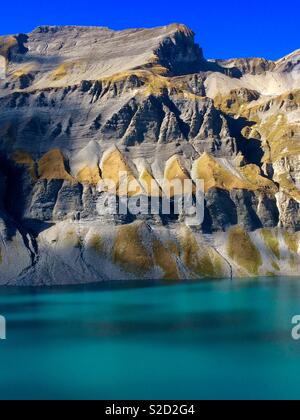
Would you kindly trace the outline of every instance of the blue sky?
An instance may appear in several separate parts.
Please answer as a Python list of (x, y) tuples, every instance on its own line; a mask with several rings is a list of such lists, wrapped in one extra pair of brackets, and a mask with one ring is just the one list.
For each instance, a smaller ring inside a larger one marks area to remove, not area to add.
[(299, 22), (300, 10), (300, 0), (291, 0), (280, 2), (268, 0), (234, 0), (228, 1), (214, 0), (175, 0), (171, 1), (155, 0), (134, 0), (130, 1), (108, 0), (104, 2), (100, 0), (71, 1), (67, 0), (28, 0), (24, 1), (14, 0), (13, 2), (3, 1), (0, 7), (0, 34), (9, 34), (30, 31), (38, 25), (87, 25), (106, 26), (116, 29), (120, 29), (132, 27), (144, 27), (159, 26), (174, 22), (185, 23), (197, 33), (197, 40), (203, 48), (206, 58), (222, 58), (256, 56), (276, 59), (300, 48)]

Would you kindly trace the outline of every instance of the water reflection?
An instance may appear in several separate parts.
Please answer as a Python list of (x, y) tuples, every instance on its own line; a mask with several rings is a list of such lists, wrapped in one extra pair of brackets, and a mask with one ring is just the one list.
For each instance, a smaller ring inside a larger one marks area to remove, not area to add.
[[(191, 398), (266, 396), (272, 398), (278, 395), (283, 397), (289, 393), (295, 396), (300, 388), (300, 358), (299, 343), (291, 341), (290, 332), (291, 328), (290, 321), (293, 315), (300, 312), (300, 279), (281, 278), (276, 280), (264, 279), (231, 282), (227, 281), (188, 283), (168, 285), (132, 284), (123, 288), (121, 284), (48, 289), (3, 289), (0, 298), (0, 313), (7, 316), (9, 338), (0, 349), (1, 376), (0, 381), (0, 396), (30, 395), (47, 397), (58, 396), (85, 398), (101, 397), (112, 398)], [(284, 381), (286, 388), (281, 389)]]

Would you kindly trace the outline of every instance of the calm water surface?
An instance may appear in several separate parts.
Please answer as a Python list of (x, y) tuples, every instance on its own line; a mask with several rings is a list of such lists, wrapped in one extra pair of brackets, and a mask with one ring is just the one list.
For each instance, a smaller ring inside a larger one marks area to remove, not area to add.
[(228, 281), (144, 287), (74, 287), (51, 290), (35, 289), (0, 289), (0, 314), (7, 318), (7, 341), (0, 341), (0, 399), (165, 399), (240, 398), (300, 398), (300, 343), (291, 339), (291, 318), (296, 314), (300, 314), (300, 277), (296, 279), (281, 278), (275, 281), (260, 279), (256, 282), (232, 282)]

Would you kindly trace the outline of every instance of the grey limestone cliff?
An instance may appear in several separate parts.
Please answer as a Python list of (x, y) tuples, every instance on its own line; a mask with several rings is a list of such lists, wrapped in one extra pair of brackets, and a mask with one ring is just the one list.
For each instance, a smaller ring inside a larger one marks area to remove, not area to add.
[[(0, 37), (0, 54), (5, 60), (6, 78), (0, 81), (0, 284), (50, 284), (91, 282), (105, 280), (147, 278), (186, 279), (207, 277), (297, 275), (299, 271), (300, 187), (300, 51), (295, 52), (277, 61), (256, 58), (224, 60), (206, 60), (202, 49), (196, 44), (193, 31), (183, 25), (176, 24), (158, 28), (117, 31), (98, 27), (39, 27), (30, 33)], [(100, 215), (96, 203), (106, 192), (98, 188), (103, 178), (115, 180), (119, 170), (126, 170), (139, 186), (141, 194), (152, 195), (144, 188), (151, 179), (160, 185), (163, 180), (203, 179), (205, 187), (205, 215), (203, 223), (195, 230), (187, 226), (183, 218), (174, 214), (139, 216)]]

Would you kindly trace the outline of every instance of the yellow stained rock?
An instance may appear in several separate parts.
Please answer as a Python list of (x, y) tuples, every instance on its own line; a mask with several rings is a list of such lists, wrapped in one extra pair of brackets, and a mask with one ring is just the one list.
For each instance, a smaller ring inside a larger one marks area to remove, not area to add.
[(67, 171), (65, 165), (65, 161), (63, 155), (59, 149), (53, 149), (48, 152), (39, 160), (38, 165), (38, 174), (41, 179), (52, 180), (54, 179), (65, 180), (72, 182), (76, 182)]
[(52, 76), (53, 80), (59, 80), (67, 75), (68, 73), (67, 65), (63, 63), (59, 66), (53, 71)]
[(17, 45), (17, 41), (15, 37), (11, 36), (0, 36), (0, 55), (4, 56), (6, 58), (8, 57), (9, 51), (11, 48)]
[(62, 237), (61, 238), (61, 245), (67, 248), (80, 248), (82, 244), (81, 241), (81, 239), (79, 235), (75, 229), (70, 228), (65, 232), (64, 232)]
[(187, 81), (182, 77), (167, 77), (169, 70), (158, 63), (158, 58), (154, 53), (148, 64), (137, 69), (120, 72), (108, 77), (104, 77), (99, 80), (108, 85), (128, 80), (131, 77), (137, 77), (143, 86), (139, 92), (145, 96), (155, 95), (159, 96), (167, 90), (173, 94), (171, 96), (195, 101), (202, 97), (193, 93), (193, 92)]
[(295, 253), (295, 254), (298, 253), (299, 244), (300, 240), (300, 233), (298, 232), (295, 233), (286, 231), (283, 234), (284, 241), (290, 252)]
[(230, 190), (237, 189), (256, 190), (254, 189), (258, 189), (246, 179), (241, 176), (240, 178), (220, 163), (217, 160), (207, 153), (204, 153), (201, 157), (194, 162), (193, 171), (193, 179), (200, 179), (204, 180), (205, 193), (212, 188), (218, 188), (230, 191)]
[(81, 62), (80, 60), (76, 61), (77, 60), (73, 61), (70, 61), (62, 63), (53, 71), (51, 75), (51, 79), (54, 81), (59, 81), (59, 80), (64, 78), (65, 77), (73, 71), (75, 70), (74, 68), (79, 66), (83, 64)]
[(300, 155), (300, 145), (298, 139), (300, 135), (300, 125), (292, 124), (287, 121), (286, 117), (277, 116), (277, 122), (273, 123), (274, 119), (271, 118), (267, 123), (262, 125), (259, 129), (263, 134), (267, 140), (270, 148), (270, 154), (266, 153), (263, 160), (267, 162), (275, 162), (281, 159), (289, 156)]
[(164, 178), (170, 181), (177, 179), (181, 180), (190, 179), (189, 173), (188, 172), (182, 165), (180, 161), (179, 156), (175, 155), (169, 159), (166, 163), (164, 174)]
[(164, 279), (171, 280), (178, 280), (179, 276), (178, 269), (175, 256), (171, 253), (169, 249), (164, 246), (158, 239), (153, 239), (153, 247), (154, 261), (155, 265), (159, 266), (164, 272)]
[(22, 151), (18, 150), (20, 151), (17, 151), (13, 154), (12, 159), (17, 165), (20, 165), (26, 167), (29, 172), (30, 175), (33, 180), (36, 180), (37, 176), (36, 175), (35, 161), (34, 160), (28, 152)]
[(227, 251), (230, 258), (240, 267), (244, 269), (251, 275), (259, 275), (259, 269), (263, 263), (262, 257), (259, 251), (251, 239), (249, 234), (240, 226), (233, 226), (229, 231), (228, 236), (228, 240)]
[(98, 255), (104, 254), (105, 249), (104, 244), (100, 235), (98, 234), (93, 234), (89, 240), (87, 244), (87, 248), (90, 249), (91, 249), (97, 253)]
[(179, 275), (176, 258), (170, 251), (155, 235), (152, 231), (150, 231), (146, 224), (142, 222), (139, 222), (128, 225), (122, 226), (118, 229), (116, 240), (113, 249), (113, 262), (121, 267), (124, 271), (138, 275), (144, 276), (149, 273), (156, 267), (159, 267), (164, 273), (163, 279), (174, 280), (179, 279)]
[(269, 190), (269, 191), (274, 193), (274, 194), (278, 192), (278, 188), (275, 183), (271, 180), (262, 176), (260, 168), (256, 165), (255, 164), (251, 164), (240, 168), (239, 169), (241, 173), (252, 185), (258, 189), (264, 189)]
[(183, 227), (180, 233), (181, 258), (186, 268), (192, 272), (195, 277), (204, 277), (221, 278), (226, 272), (222, 258), (218, 255), (214, 249), (198, 243), (194, 235), (190, 229), (186, 227)]
[(177, 23), (169, 24), (167, 28), (174, 29), (182, 33), (187, 36), (194, 36), (194, 32), (188, 27), (186, 25)]
[[(123, 196), (127, 189), (126, 185), (129, 187), (128, 196), (134, 196), (144, 194), (144, 190), (142, 188), (140, 184), (135, 177), (131, 169), (122, 155), (118, 149), (114, 149), (110, 151), (107, 151), (103, 156), (100, 167), (101, 167), (102, 179), (112, 181), (116, 187), (117, 191)], [(121, 178), (121, 174), (125, 174), (124, 178)]]
[(127, 225), (118, 228), (117, 235), (113, 249), (113, 262), (121, 266), (122, 269), (127, 272), (140, 275), (146, 275), (154, 266), (152, 257), (144, 245), (142, 240), (143, 234), (143, 229), (144, 225), (140, 223), (135, 223)]
[(244, 107), (252, 103), (252, 101), (257, 101), (260, 96), (258, 92), (250, 89), (243, 88), (241, 89), (235, 89), (230, 91), (227, 95), (219, 94), (214, 98), (215, 107), (219, 109), (225, 113), (232, 114), (239, 114), (243, 112)]
[(266, 245), (271, 251), (277, 259), (280, 259), (280, 248), (279, 241), (277, 236), (277, 232), (269, 229), (262, 229), (261, 232), (262, 235), (265, 243)]
[(12, 76), (16, 78), (20, 78), (20, 77), (28, 75), (30, 72), (36, 70), (36, 66), (34, 65), (27, 65), (19, 68), (15, 71), (13, 72)]
[(177, 257), (181, 256), (180, 255), (179, 243), (177, 241), (173, 240), (168, 240), (164, 245), (169, 251), (171, 254)]
[(168, 182), (163, 188), (166, 195), (170, 195), (172, 198), (176, 193), (176, 184), (170, 188), (165, 188), (168, 184), (173, 182), (180, 181), (178, 184), (179, 188), (178, 194), (181, 195), (184, 187), (184, 181), (191, 178), (188, 172), (182, 165), (179, 156), (175, 155), (169, 159), (166, 163), (164, 174), (164, 180)]
[(276, 113), (263, 120), (258, 117), (252, 109), (254, 116), (248, 116), (258, 123), (250, 128), (259, 133), (262, 140), (262, 144), (266, 146), (264, 148), (265, 152), (262, 161), (268, 163), (274, 163), (283, 158), (300, 154), (300, 145), (298, 139), (300, 135), (300, 123), (290, 123), (286, 114), (282, 113)]
[(276, 176), (277, 183), (278, 182), (279, 183), (282, 190), (289, 196), (293, 199), (299, 202), (300, 202), (300, 191), (296, 186), (289, 173), (283, 173)]
[(84, 168), (80, 170), (76, 176), (76, 180), (80, 183), (84, 184), (97, 185), (101, 180), (99, 168), (98, 166), (94, 167), (90, 167), (86, 166)]
[(147, 195), (150, 196), (161, 196), (161, 192), (160, 188), (158, 184), (150, 172), (145, 168), (144, 168), (141, 173), (139, 177), (139, 181)]

